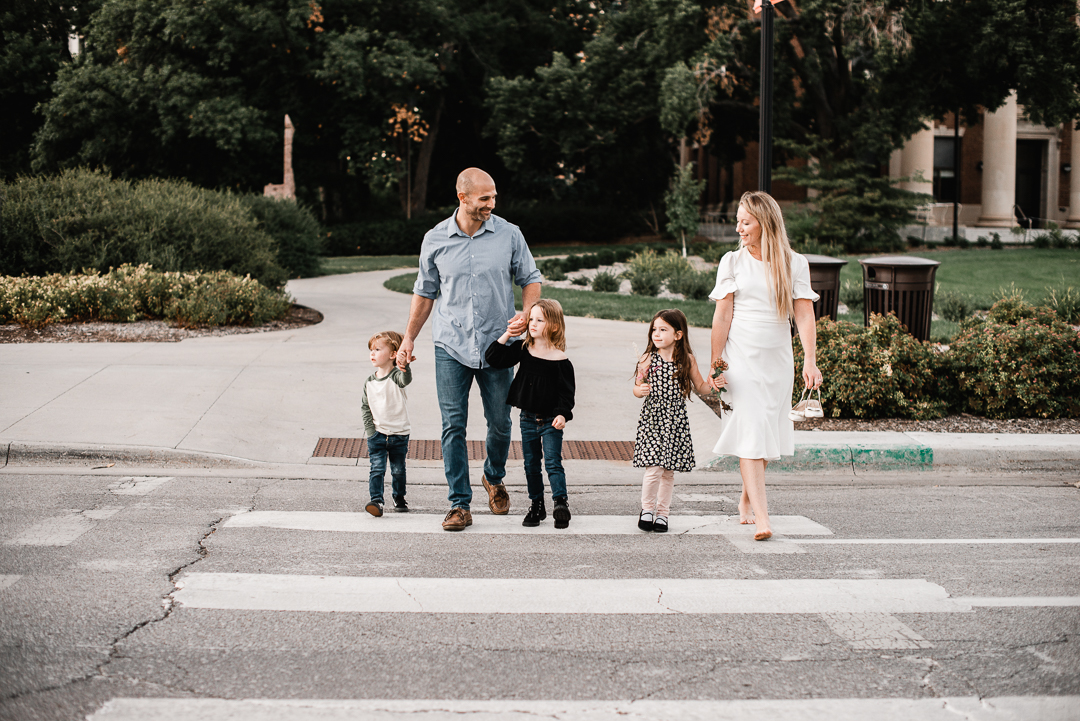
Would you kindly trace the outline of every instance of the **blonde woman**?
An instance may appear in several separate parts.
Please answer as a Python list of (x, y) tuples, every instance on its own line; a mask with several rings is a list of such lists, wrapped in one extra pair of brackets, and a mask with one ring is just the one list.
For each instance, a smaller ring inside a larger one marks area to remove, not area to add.
[(737, 214), (737, 229), (741, 240), (740, 249), (725, 254), (719, 265), (716, 285), (709, 297), (716, 302), (711, 335), (711, 355), (713, 363), (722, 357), (730, 369), (708, 382), (716, 389), (727, 388), (726, 400), (734, 409), (722, 419), (721, 434), (713, 452), (738, 457), (743, 485), (739, 504), (740, 524), (756, 524), (755, 540), (766, 540), (772, 536), (765, 491), (765, 470), (769, 461), (794, 453), (794, 423), (788, 419), (794, 382), (790, 319), (794, 318), (804, 350), (803, 379), (806, 388), (818, 388), (823, 378), (816, 365), (816, 333), (813, 303), (818, 297), (811, 288), (808, 261), (790, 248), (780, 208), (773, 198), (765, 192), (747, 192), (741, 197)]

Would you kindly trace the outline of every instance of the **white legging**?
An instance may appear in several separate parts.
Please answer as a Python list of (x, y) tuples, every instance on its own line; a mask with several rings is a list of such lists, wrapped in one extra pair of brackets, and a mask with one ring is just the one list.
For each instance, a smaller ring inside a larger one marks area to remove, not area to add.
[(674, 471), (660, 466), (650, 466), (644, 471), (641, 502), (642, 510), (651, 511), (655, 508), (655, 515), (668, 517), (673, 490), (674, 480)]

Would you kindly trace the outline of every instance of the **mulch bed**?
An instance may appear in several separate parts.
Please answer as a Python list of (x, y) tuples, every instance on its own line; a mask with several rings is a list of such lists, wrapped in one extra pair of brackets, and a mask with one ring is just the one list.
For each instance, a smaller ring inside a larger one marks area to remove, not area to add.
[[(795, 424), (796, 430), (847, 431), (879, 432), (884, 431), (907, 432), (974, 433), (1047, 434), (1080, 434), (1080, 419), (1071, 418), (1057, 419), (1040, 419), (1028, 418), (997, 420), (962, 414), (931, 420), (883, 419), (840, 419), (834, 418), (812, 419)], [(719, 414), (719, 405), (710, 398), (700, 398), (715, 412)]]
[(0, 343), (149, 342), (177, 342), (187, 338), (268, 332), (293, 329), (320, 323), (324, 316), (316, 310), (303, 306), (294, 304), (286, 318), (259, 326), (225, 326), (181, 328), (160, 320), (146, 320), (129, 323), (98, 322), (50, 324), (38, 329), (12, 324), (0, 325)]

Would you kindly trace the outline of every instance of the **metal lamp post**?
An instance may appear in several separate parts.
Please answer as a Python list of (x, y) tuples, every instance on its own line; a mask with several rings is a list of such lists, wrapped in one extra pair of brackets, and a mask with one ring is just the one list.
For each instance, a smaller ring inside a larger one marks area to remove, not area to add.
[(759, 137), (759, 190), (771, 194), (772, 144), (773, 55), (773, 19), (774, 13), (773, 4), (781, 0), (766, 1), (756, 0), (754, 10), (761, 13), (761, 59)]

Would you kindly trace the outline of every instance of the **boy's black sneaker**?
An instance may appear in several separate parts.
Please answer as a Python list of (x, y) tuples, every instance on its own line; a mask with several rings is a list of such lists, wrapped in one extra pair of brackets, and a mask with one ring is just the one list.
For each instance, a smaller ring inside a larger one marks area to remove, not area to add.
[(552, 515), (554, 520), (554, 527), (557, 529), (564, 529), (568, 527), (571, 519), (571, 514), (569, 510), (566, 497), (553, 498), (554, 507)]
[(406, 500), (404, 496), (394, 496), (394, 503), (396, 512), (408, 512), (409, 510)]
[(531, 501), (531, 506), (523, 520), (522, 525), (526, 527), (535, 527), (539, 526), (540, 522), (546, 519), (547, 515), (543, 498)]
[(383, 515), (383, 503), (380, 501), (371, 501), (364, 509), (373, 516), (380, 517)]

